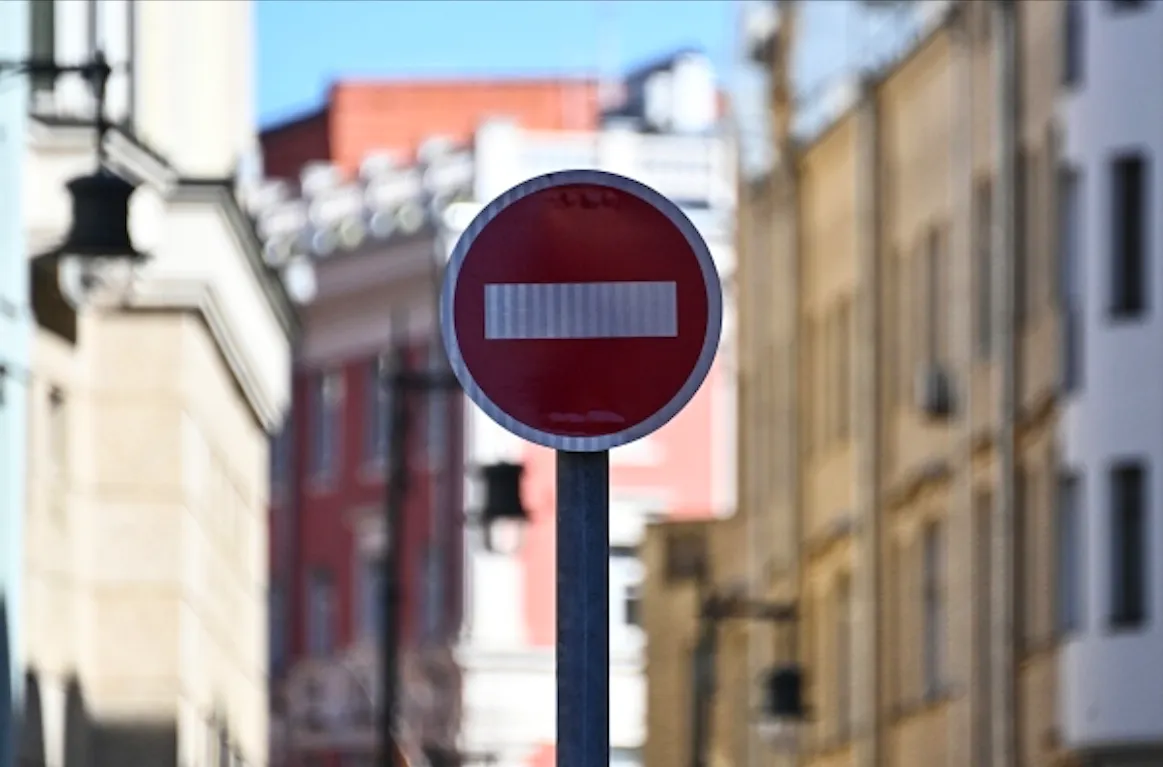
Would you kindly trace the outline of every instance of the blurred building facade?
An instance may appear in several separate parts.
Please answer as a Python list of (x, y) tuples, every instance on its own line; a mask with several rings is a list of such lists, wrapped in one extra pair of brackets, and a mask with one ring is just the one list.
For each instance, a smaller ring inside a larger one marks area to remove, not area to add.
[[(807, 669), (810, 717), (788, 764), (1147, 765), (1160, 760), (1159, 710), (1141, 653), (1159, 652), (1155, 613), (1161, 607), (1149, 565), (1158, 551), (1156, 484), (1158, 408), (1134, 381), (1154, 381), (1151, 306), (1161, 281), (1152, 265), (1160, 227), (1145, 201), (1159, 191), (1151, 163), (1159, 149), (1160, 101), (1113, 87), (1157, 66), (1161, 3), (938, 3), (913, 45), (857, 81), (850, 104), (811, 136), (774, 130), (778, 162), (740, 194), (740, 517), (754, 548), (746, 586), (755, 595), (797, 606), (797, 641), (790, 655)], [(755, 743), (753, 719), (711, 717), (709, 754), (714, 762), (759, 764), (776, 757)], [(658, 637), (660, 690), (690, 665), (690, 651), (667, 637), (691, 635), (647, 602), (652, 658)], [(647, 764), (674, 764), (674, 736), (695, 726), (688, 709), (664, 705), (651, 712)], [(727, 672), (746, 664), (737, 651), (720, 650), (716, 709), (755, 699), (753, 675)], [(753, 624), (746, 647), (760, 666), (789, 658), (771, 628)], [(663, 557), (649, 574), (647, 599), (678, 604), (687, 588), (666, 584)], [(770, 46), (772, 124), (790, 107)], [(663, 525), (649, 533), (649, 551), (661, 552), (681, 531)], [(736, 572), (707, 557), (710, 583), (729, 585)], [(1006, 27), (1016, 31), (1007, 57)]]
[[(271, 181), (250, 202), (260, 217), (268, 261), (280, 267), (300, 307), (304, 331), (296, 356), (294, 416), (275, 444), (272, 461), (271, 559), (272, 581), (271, 647), (274, 761), (281, 764), (328, 763), (343, 758), (369, 761), (375, 757), (380, 692), (378, 636), (392, 630), (401, 646), (401, 746), (414, 762), (424, 746), (455, 747), (461, 682), (452, 653), (460, 628), (463, 552), (461, 398), (454, 390), (396, 391), (391, 378), (403, 353), (411, 370), (446, 371), (436, 316), (437, 285), (449, 246), (441, 212), (471, 182), (471, 157), (452, 152), (429, 155), (423, 167), (366, 162), (358, 179), (345, 179), (336, 166), (319, 162), (305, 167), (296, 191), (285, 181)], [(400, 396), (407, 397), (406, 467), (401, 537), (394, 545), (402, 556), (400, 614), (384, 616), (384, 549), (387, 538), (385, 496), (395, 462), (392, 420)]]
[[(267, 762), (266, 647), (267, 444), (289, 405), (289, 362), (295, 319), (281, 283), (262, 261), (261, 244), (236, 198), (239, 166), (253, 153), (251, 4), (198, 2), (176, 5), (104, 0), (89, 3), (36, 1), (14, 30), (28, 41), (15, 54), (61, 64), (82, 64), (102, 48), (114, 69), (108, 91), (107, 169), (139, 185), (131, 225), (137, 244), (151, 254), (121, 302), (74, 309), (41, 261), (17, 284), (34, 323), (28, 368), (11, 371), (27, 391), (27, 497), (21, 567), (23, 594), (18, 641), (23, 663), (21, 763), (41, 765), (109, 765), (138, 760), (160, 765), (262, 765)], [(21, 151), (6, 153), (0, 177), (17, 180), (22, 212), (18, 254), (26, 262), (62, 239), (71, 221), (65, 181), (93, 171), (95, 103), (80, 76), (30, 77), (19, 92), (27, 129), (15, 135)]]
[[(288, 186), (268, 185), (269, 199), (257, 202), (271, 259), (293, 277), (297, 254), (309, 254), (317, 275), (317, 293), (307, 311), (307, 340), (299, 356), (306, 368), (315, 327), (327, 328), (332, 363), (362, 355), (361, 370), (388, 344), (389, 313), (407, 306), (425, 306), (417, 326), (430, 333), (436, 285), (394, 267), (395, 293), (381, 293), (379, 305), (328, 298), (328, 273), (342, 269), (369, 289), (377, 281), (373, 243), (392, 242), (416, 198), (438, 234), (424, 246), (446, 258), (457, 238), (483, 205), (511, 186), (537, 174), (574, 167), (600, 168), (635, 177), (680, 203), (708, 240), (729, 288), (733, 263), (731, 224), (734, 195), (732, 146), (724, 128), (721, 97), (704, 56), (683, 51), (630, 74), (604, 109), (595, 101), (596, 83), (383, 84), (337, 85), (325, 113), (330, 136), (356, 135), (364, 153), (359, 163), (334, 153), (330, 165), (312, 164)], [(462, 535), (463, 558), (417, 578), (415, 610), (426, 610), (418, 586), (452, 578), (466, 590), (456, 655), (463, 713), (456, 748), (465, 760), (507, 765), (552, 764), (555, 735), (553, 463), (551, 453), (534, 449), (509, 436), (457, 395), (460, 455), (448, 470), (456, 490), (443, 500), (458, 518), (446, 528)], [(636, 550), (645, 521), (659, 516), (719, 516), (733, 511), (733, 390), (730, 341), (725, 340), (721, 359), (700, 396), (662, 433), (613, 454), (612, 560), (613, 738), (619, 763), (636, 763), (643, 738), (642, 643), (637, 604), (641, 569)], [(532, 522), (519, 555), (487, 552), (479, 529), (461, 526), (485, 501), (470, 469), (505, 459), (525, 465), (523, 493)], [(355, 496), (332, 503), (292, 555), (304, 567), (307, 549), (353, 535), (344, 519), (357, 511)], [(304, 130), (278, 127), (264, 138), (264, 153), (282, 177), (313, 150), (302, 150)], [(283, 615), (292, 635), (303, 633), (308, 611), (301, 590)], [(366, 106), (353, 110), (345, 128), (339, 93), (363, 91)], [(312, 193), (311, 173), (333, 173), (338, 182)], [(303, 520), (290, 526), (304, 531), (311, 492), (301, 491), (304, 503), (290, 514)], [(371, 131), (389, 113), (399, 134)], [(380, 255), (384, 264), (402, 264), (404, 249)], [(276, 507), (273, 527), (283, 528), (288, 513)], [(431, 102), (455, 84), (459, 97)], [(337, 596), (341, 616), (356, 595)], [(400, 111), (376, 111), (396, 103)]]

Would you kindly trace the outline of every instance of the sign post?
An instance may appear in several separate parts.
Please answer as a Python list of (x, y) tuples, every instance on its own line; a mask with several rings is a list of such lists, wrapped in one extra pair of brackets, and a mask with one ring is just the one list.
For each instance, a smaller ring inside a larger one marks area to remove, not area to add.
[(609, 756), (609, 450), (648, 435), (668, 422), (687, 404), (707, 376), (718, 346), (722, 321), (722, 289), (710, 252), (696, 229), (675, 204), (637, 181), (601, 171), (577, 170), (543, 175), (518, 185), (487, 205), (468, 227), (454, 249), (443, 282), (440, 307), (441, 331), (450, 365), (470, 399), (498, 424), (528, 441), (556, 450), (558, 759), (559, 767), (608, 767)]

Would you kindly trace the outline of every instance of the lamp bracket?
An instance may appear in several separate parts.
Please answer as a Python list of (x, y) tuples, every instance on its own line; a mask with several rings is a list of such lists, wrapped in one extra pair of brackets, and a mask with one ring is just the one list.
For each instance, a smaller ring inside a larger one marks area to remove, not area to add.
[(712, 595), (704, 600), (702, 608), (703, 617), (714, 622), (729, 620), (751, 620), (782, 623), (795, 621), (797, 616), (795, 604), (740, 598), (731, 598), (718, 595)]

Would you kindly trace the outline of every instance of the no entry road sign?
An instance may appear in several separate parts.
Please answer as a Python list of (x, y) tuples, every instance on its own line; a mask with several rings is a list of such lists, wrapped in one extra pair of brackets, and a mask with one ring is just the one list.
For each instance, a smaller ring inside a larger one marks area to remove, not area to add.
[(522, 183), (487, 205), (468, 227), (454, 249), (443, 283), (440, 312), (443, 339), (452, 368), (470, 398), (495, 421), (526, 440), (559, 450), (579, 452), (607, 450), (639, 438), (661, 427), (684, 407), (705, 379), (717, 350), (722, 324), (722, 296), (719, 278), (704, 240), (677, 206), (647, 186), (620, 176), (591, 169), (547, 174)]

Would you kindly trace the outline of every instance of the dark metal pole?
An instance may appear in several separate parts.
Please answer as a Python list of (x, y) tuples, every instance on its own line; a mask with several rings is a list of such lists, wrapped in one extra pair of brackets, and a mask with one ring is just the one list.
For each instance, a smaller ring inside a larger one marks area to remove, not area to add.
[(589, 453), (556, 451), (557, 646), (556, 650), (558, 767), (609, 767), (609, 457), (606, 451)]
[(398, 698), (399, 646), (403, 628), (402, 602), (403, 574), (402, 540), (406, 530), (405, 502), (407, 495), (408, 465), (407, 455), (409, 406), (406, 381), (408, 362), (406, 351), (400, 349), (393, 351), (393, 365), (389, 381), (380, 385), (391, 385), (392, 407), (384, 426), (389, 436), (389, 456), (385, 463), (384, 511), (385, 531), (382, 565), (384, 575), (381, 650), (382, 697), (381, 714), (381, 763), (386, 767), (398, 767), (394, 745)]

